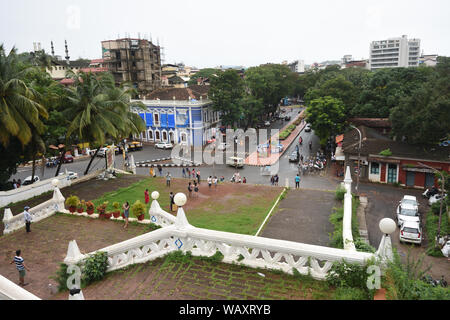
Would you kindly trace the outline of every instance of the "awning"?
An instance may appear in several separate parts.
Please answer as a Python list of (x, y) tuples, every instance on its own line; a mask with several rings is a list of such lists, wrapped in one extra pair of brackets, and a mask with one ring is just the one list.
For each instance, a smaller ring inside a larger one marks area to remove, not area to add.
[(345, 155), (344, 155), (342, 147), (338, 147), (340, 146), (336, 147), (335, 154), (336, 161), (345, 161)]

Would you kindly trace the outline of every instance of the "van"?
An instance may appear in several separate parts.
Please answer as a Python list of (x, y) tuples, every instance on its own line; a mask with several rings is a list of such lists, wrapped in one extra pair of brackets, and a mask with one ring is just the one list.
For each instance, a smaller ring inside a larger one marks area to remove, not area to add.
[(226, 159), (226, 164), (237, 168), (240, 168), (244, 166), (244, 159), (239, 157), (230, 157)]

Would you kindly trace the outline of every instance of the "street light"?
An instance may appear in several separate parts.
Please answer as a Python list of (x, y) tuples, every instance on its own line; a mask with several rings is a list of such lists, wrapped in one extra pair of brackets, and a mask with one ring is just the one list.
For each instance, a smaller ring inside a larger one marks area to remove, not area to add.
[(362, 135), (360, 130), (356, 127), (352, 125), (349, 126), (357, 130), (359, 134), (360, 139), (359, 140), (358, 158), (358, 169), (357, 180), (357, 184), (355, 188), (357, 192), (358, 190), (359, 183), (360, 169), (360, 157), (361, 147)]

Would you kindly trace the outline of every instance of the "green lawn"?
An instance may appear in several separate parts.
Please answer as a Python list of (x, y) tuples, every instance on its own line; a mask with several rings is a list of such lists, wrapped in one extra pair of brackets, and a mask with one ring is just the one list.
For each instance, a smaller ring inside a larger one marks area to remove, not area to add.
[[(189, 198), (185, 208), (185, 212), (189, 222), (196, 227), (245, 234), (254, 235), (283, 188), (251, 185), (243, 185), (219, 184), (216, 190), (208, 190), (206, 183), (202, 181), (199, 197)], [(161, 193), (158, 202), (164, 210), (169, 211), (169, 192), (182, 192), (187, 194), (187, 179), (172, 179), (172, 184), (170, 188), (166, 187), (165, 178), (153, 178), (149, 177), (127, 187), (119, 189), (113, 192), (106, 193), (100, 198), (92, 201), (96, 206), (108, 200), (107, 211), (113, 211), (112, 203), (116, 201), (122, 205), (126, 200), (132, 205), (137, 199), (144, 203), (144, 190), (148, 188), (150, 195), (155, 190)], [(150, 202), (147, 204), (145, 218), (149, 218), (148, 211), (152, 201), (150, 196)]]

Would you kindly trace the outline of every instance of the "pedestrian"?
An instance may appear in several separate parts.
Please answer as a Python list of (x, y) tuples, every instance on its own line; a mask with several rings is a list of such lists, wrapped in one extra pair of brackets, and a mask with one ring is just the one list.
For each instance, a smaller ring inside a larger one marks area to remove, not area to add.
[(20, 249), (16, 251), (16, 255), (12, 261), (11, 260), (10, 264), (15, 263), (16, 265), (16, 267), (19, 273), (19, 284), (22, 286), (29, 284), (24, 282), (25, 280), (26, 270), (30, 271), (29, 268), (28, 268), (25, 266), (23, 257), (21, 257), (21, 251)]
[(225, 179), (223, 175), (222, 177), (221, 175), (220, 182), (224, 182)]
[(218, 180), (219, 179), (215, 176), (214, 175), (213, 181), (215, 188), (217, 188)]
[(185, 168), (182, 168), (182, 174), (183, 178), (186, 178), (186, 175)]
[(173, 192), (170, 192), (170, 209), (171, 213), (173, 211), (174, 197), (174, 196)]
[(126, 229), (128, 225), (129, 211), (130, 207), (128, 201), (123, 204), (124, 215), (125, 221), (124, 229)]
[(152, 166), (149, 171), (150, 176), (153, 177), (154, 177), (154, 170)]
[(189, 182), (188, 187), (189, 197), (192, 197), (192, 191), (193, 189), (192, 184), (193, 183)]
[(245, 176), (243, 179), (243, 180), (244, 185), (247, 181)]
[(171, 177), (171, 175), (169, 171), (166, 176), (166, 186), (170, 187)]
[(212, 183), (212, 178), (210, 175), (207, 179), (209, 189), (211, 189)]
[(200, 172), (201, 171), (197, 170), (197, 178), (198, 184), (200, 184), (200, 180), (201, 180), (200, 176)]
[(195, 179), (196, 177), (196, 173), (194, 167), (192, 170), (192, 178)]
[(160, 177), (162, 177), (162, 169), (161, 165), (158, 165), (158, 169)]
[(273, 175), (272, 175), (270, 180), (272, 187), (274, 184), (275, 179)]
[(14, 178), (12, 182), (14, 189), (17, 189), (18, 188), (17, 183), (15, 179)]
[(31, 232), (31, 223), (32, 219), (31, 214), (27, 210), (31, 208), (29, 206), (25, 206), (24, 209), (24, 218), (26, 227), (26, 231), (27, 233)]
[(149, 197), (149, 193), (147, 188), (144, 193), (145, 199), (145, 204), (148, 204), (150, 198)]
[(275, 186), (278, 186), (279, 177), (277, 173), (274, 178), (275, 182), (274, 180), (275, 183)]
[(194, 181), (194, 191), (197, 198), (198, 195), (199, 188), (196, 181)]
[(189, 168), (187, 166), (186, 171), (188, 174), (188, 178), (191, 179), (191, 172)]
[(19, 178), (17, 182), (17, 188), (20, 188), (22, 183), (21, 184), (21, 179)]
[(299, 187), (300, 180), (300, 176), (297, 174), (295, 178), (295, 188), (298, 189)]

